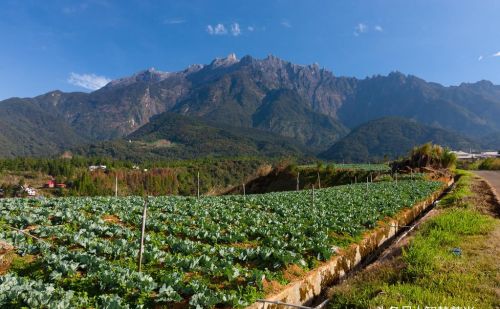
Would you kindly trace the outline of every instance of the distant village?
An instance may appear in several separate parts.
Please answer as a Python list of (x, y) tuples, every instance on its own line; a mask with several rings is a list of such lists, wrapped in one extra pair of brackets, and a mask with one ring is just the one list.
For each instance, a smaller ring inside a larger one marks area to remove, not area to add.
[[(62, 189), (67, 188), (67, 184), (62, 182), (57, 182), (55, 178), (48, 179), (40, 188), (36, 188), (31, 185), (27, 184), (20, 185), (19, 189), (17, 194), (21, 196), (36, 197), (41, 195), (40, 189)], [(100, 171), (104, 172), (108, 172), (108, 169), (106, 165), (89, 165), (88, 168), (89, 172), (96, 172)], [(1, 187), (0, 190), (0, 198), (5, 197), (6, 193)], [(133, 165), (132, 169), (137, 171), (141, 169), (141, 168), (137, 165)], [(148, 169), (143, 169), (141, 170), (144, 172), (148, 172)]]
[(473, 151), (468, 152), (460, 151), (452, 151), (457, 157), (458, 160), (475, 160), (491, 158), (500, 158), (500, 151), (477, 152), (471, 152)]

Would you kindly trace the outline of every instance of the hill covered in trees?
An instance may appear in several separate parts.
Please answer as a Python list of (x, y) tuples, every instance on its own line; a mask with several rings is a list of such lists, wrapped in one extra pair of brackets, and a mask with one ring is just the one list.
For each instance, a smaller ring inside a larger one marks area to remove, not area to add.
[(466, 149), (479, 147), (477, 143), (459, 134), (442, 129), (420, 124), (414, 121), (402, 118), (394, 117), (386, 117), (363, 124), (354, 129), (345, 137), (335, 144), (329, 149), (319, 155), (322, 158), (339, 162), (371, 162), (397, 158), (408, 153), (415, 146), (430, 142), (454, 149)]

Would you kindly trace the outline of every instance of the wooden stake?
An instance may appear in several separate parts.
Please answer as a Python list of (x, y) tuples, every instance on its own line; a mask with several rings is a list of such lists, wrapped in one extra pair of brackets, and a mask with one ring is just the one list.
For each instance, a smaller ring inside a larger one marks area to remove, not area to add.
[(115, 197), (119, 196), (118, 195), (118, 178), (116, 174), (115, 176)]
[(312, 189), (312, 206), (314, 209), (315, 199), (315, 187), (313, 184)]
[(244, 198), (246, 198), (246, 194), (245, 183), (242, 184), (243, 188), (243, 194)]
[(320, 174), (318, 171), (317, 175), (318, 181), (318, 188), (321, 189), (321, 185)]
[(144, 201), (144, 203), (142, 219), (141, 236), (140, 241), (140, 247), (138, 261), (138, 271), (141, 272), (142, 268), (142, 258), (144, 250), (144, 239), (146, 222), (147, 210), (147, 196)]
[(197, 177), (197, 197), (199, 200), (200, 196), (200, 174), (198, 170)]
[(300, 189), (299, 181), (300, 173), (301, 172), (298, 172), (296, 182), (296, 191), (299, 191)]

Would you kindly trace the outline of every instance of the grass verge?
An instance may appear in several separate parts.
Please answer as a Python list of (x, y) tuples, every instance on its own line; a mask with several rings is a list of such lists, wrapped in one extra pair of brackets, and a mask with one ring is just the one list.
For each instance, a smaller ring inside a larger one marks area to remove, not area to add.
[(374, 268), (364, 271), (330, 290), (330, 308), (401, 308), (433, 307), (488, 308), (500, 308), (500, 284), (499, 261), (500, 221), (482, 213), (474, 205), (472, 196), (479, 193), (472, 190), (472, 183), (476, 181), (471, 173), (459, 171), (460, 178), (455, 189), (439, 204), (440, 212), (423, 225), (401, 255)]

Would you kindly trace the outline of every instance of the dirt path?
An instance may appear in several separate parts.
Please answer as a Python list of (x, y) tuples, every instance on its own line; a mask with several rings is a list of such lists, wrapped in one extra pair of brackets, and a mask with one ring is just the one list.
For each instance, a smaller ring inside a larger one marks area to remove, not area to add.
[(495, 193), (497, 197), (497, 198), (500, 202), (500, 171), (474, 171), (475, 174), (481, 177), (487, 181), (496, 192)]

